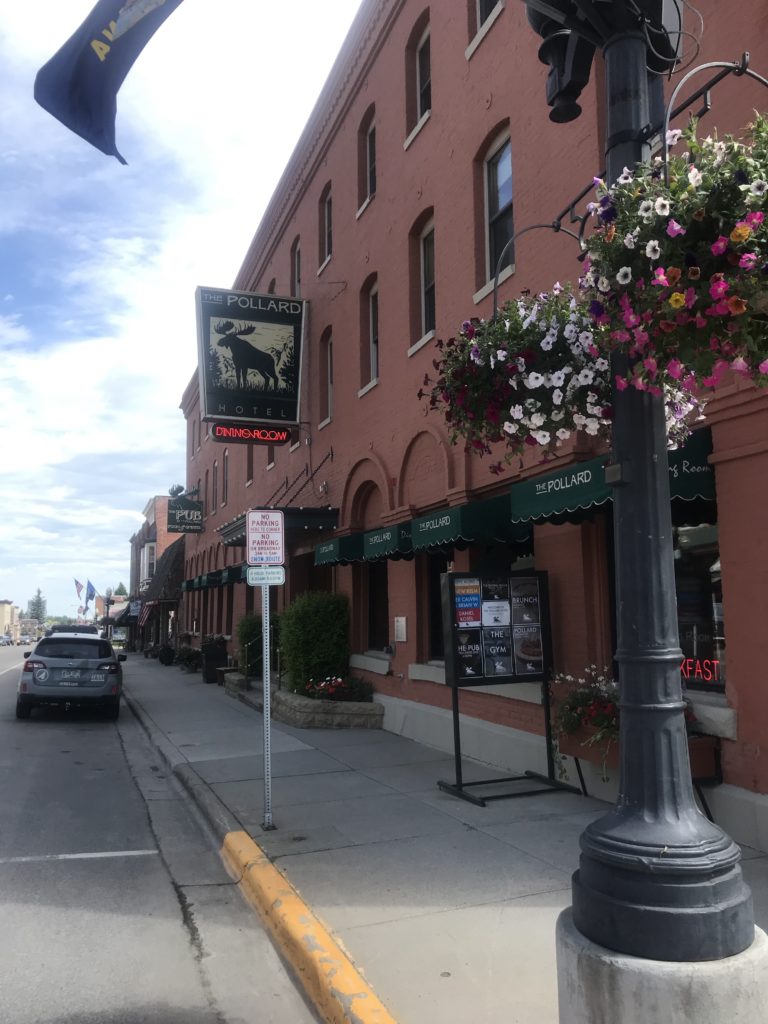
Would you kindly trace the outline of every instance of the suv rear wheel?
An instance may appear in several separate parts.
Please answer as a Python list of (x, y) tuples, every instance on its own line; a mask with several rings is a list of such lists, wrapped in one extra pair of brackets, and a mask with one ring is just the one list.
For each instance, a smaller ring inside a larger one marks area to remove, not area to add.
[(17, 701), (16, 706), (16, 719), (29, 719), (30, 717), (32, 708), (30, 704), (24, 703), (20, 701)]
[(114, 721), (118, 720), (120, 711), (120, 698), (117, 697), (108, 705), (106, 714), (108, 719)]

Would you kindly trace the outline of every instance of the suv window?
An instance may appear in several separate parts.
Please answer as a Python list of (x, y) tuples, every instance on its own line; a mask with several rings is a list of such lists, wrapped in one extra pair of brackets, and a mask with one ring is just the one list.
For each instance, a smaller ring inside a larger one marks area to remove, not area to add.
[(53, 636), (40, 641), (35, 651), (36, 656), (75, 659), (101, 659), (113, 657), (113, 651), (111, 645), (105, 641), (85, 637), (69, 638)]

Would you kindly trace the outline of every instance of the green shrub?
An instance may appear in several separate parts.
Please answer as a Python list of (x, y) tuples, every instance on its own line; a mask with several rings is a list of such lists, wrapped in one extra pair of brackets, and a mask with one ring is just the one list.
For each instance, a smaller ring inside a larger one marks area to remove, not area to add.
[(187, 671), (192, 672), (200, 671), (202, 664), (202, 656), (201, 651), (190, 646), (186, 645), (180, 645), (176, 651), (175, 659), (175, 663)]
[(308, 592), (295, 600), (281, 615), (280, 628), (280, 643), (291, 689), (303, 695), (310, 679), (323, 679), (328, 676), (346, 677), (349, 665), (349, 606), (346, 596), (324, 592)]
[(262, 636), (262, 619), (260, 615), (254, 614), (247, 614), (241, 618), (237, 624), (236, 631), (238, 643), (238, 669), (245, 674), (254, 675), (256, 668), (261, 666), (262, 654), (261, 640)]

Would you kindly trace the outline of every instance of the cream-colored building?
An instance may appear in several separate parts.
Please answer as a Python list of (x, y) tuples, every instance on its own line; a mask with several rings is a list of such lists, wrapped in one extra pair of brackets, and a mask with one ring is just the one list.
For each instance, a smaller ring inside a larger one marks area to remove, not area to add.
[(20, 609), (9, 600), (0, 600), (0, 636), (5, 635), (10, 636), (14, 644), (18, 641), (20, 631), (19, 627), (20, 621)]

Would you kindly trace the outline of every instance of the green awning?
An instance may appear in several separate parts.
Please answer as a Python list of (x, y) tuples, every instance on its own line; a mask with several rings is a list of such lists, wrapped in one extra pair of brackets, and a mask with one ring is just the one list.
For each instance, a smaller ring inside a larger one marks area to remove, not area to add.
[[(548, 474), (524, 480), (512, 486), (510, 494), (510, 515), (512, 523), (580, 521), (596, 508), (612, 500), (611, 488), (605, 481), (605, 467), (610, 461), (610, 454), (569, 466)], [(711, 429), (705, 428), (693, 433), (682, 448), (669, 452), (670, 494), (673, 507), (673, 518), (677, 526), (691, 518), (697, 522), (714, 521), (715, 507), (714, 471), (707, 459), (712, 450)]]
[(315, 565), (340, 564), (363, 560), (363, 533), (357, 533), (345, 536), (337, 537), (315, 546)]
[(585, 462), (575, 464), (543, 476), (531, 478), (514, 485), (511, 490), (511, 522), (521, 523), (533, 520), (547, 520), (593, 508), (609, 500), (611, 496), (610, 489), (605, 480), (604, 466), (610, 460), (608, 455)]
[(474, 542), (492, 542), (496, 541), (521, 543), (529, 539), (530, 529), (513, 526), (510, 520), (508, 494), (482, 501), (478, 501), (442, 509), (411, 520), (413, 550), (421, 550), (449, 545), (465, 546)]
[(363, 556), (365, 560), (372, 560), (380, 558), (397, 558), (411, 554), (413, 550), (412, 546), (411, 521), (386, 526), (363, 533)]

